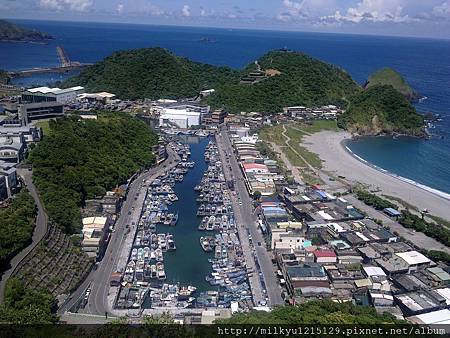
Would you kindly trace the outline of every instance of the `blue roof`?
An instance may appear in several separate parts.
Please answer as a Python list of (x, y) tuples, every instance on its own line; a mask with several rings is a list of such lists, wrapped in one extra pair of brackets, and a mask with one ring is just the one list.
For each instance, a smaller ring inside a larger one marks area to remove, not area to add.
[(319, 197), (323, 197), (321, 198), (325, 199), (327, 198), (327, 194), (323, 191), (318, 190), (315, 192), (321, 196)]
[(392, 208), (385, 208), (384, 211), (385, 212), (391, 216), (401, 216), (401, 213), (398, 211)]

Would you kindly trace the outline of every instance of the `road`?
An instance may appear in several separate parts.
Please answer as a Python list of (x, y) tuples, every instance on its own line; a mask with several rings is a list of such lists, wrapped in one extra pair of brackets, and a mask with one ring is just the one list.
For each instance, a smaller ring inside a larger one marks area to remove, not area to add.
[(108, 304), (107, 299), (109, 292), (110, 285), (109, 284), (111, 275), (115, 270), (124, 241), (127, 236), (134, 236), (133, 230), (126, 234), (127, 229), (126, 225), (130, 225), (133, 221), (137, 224), (141, 213), (145, 196), (146, 188), (141, 186), (145, 180), (153, 179), (165, 171), (176, 166), (178, 162), (178, 156), (174, 151), (168, 148), (168, 158), (162, 163), (152, 168), (138, 176), (130, 185), (126, 199), (122, 206), (121, 212), (115, 226), (115, 231), (111, 234), (111, 238), (102, 261), (98, 264), (97, 269), (93, 269), (86, 279), (72, 295), (70, 299), (57, 311), (61, 314), (69, 310), (80, 298), (84, 296), (86, 290), (90, 287), (91, 291), (85, 311), (90, 314), (103, 315), (112, 311), (112, 304)]
[(363, 211), (370, 217), (374, 219), (378, 219), (382, 221), (384, 225), (388, 226), (392, 232), (397, 232), (400, 236), (409, 241), (419, 248), (426, 250), (437, 250), (445, 252), (450, 254), (450, 248), (430, 237), (429, 237), (422, 233), (404, 227), (396, 221), (392, 219), (382, 212), (375, 209), (365, 204), (352, 195), (346, 195), (344, 198), (354, 206), (359, 209)]
[[(235, 190), (240, 198), (242, 204), (238, 203), (234, 197), (233, 201), (238, 225), (243, 225), (245, 228), (238, 226), (239, 233), (244, 250), (247, 254), (252, 251), (252, 255), (256, 255), (256, 263), (261, 268), (255, 270), (255, 276), (260, 269), (262, 275), (262, 279), (265, 285), (260, 288), (267, 293), (269, 306), (279, 305), (284, 303), (281, 295), (281, 288), (276, 277), (274, 267), (270, 255), (265, 247), (265, 241), (262, 234), (257, 227), (257, 218), (253, 211), (253, 201), (248, 194), (245, 184), (243, 175), (236, 158), (233, 154), (233, 150), (230, 139), (226, 131), (221, 131), (216, 138), (218, 146), (221, 151), (222, 161), (224, 165), (225, 175), (235, 178)], [(223, 151), (229, 155), (231, 170), (229, 170), (227, 161), (224, 157)], [(254, 246), (249, 243), (247, 228), (250, 233)]]
[(10, 264), (10, 269), (4, 272), (1, 279), (0, 284), (0, 303), (4, 302), (3, 301), (4, 295), (4, 291), (7, 281), (15, 270), (21, 261), (29, 254), (44, 237), (47, 231), (48, 223), (48, 217), (45, 211), (36, 188), (32, 181), (32, 172), (26, 169), (18, 169), (18, 174), (23, 180), (28, 190), (33, 198), (38, 209), (38, 213), (36, 219), (36, 225), (33, 234), (31, 243), (19, 253), (11, 259)]

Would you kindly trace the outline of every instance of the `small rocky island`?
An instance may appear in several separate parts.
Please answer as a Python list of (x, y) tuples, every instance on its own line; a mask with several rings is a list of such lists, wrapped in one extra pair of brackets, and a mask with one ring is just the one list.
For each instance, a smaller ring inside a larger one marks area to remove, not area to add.
[(22, 27), (8, 21), (4, 20), (0, 20), (0, 41), (21, 42), (45, 42), (54, 39), (54, 37), (46, 33), (35, 30)]

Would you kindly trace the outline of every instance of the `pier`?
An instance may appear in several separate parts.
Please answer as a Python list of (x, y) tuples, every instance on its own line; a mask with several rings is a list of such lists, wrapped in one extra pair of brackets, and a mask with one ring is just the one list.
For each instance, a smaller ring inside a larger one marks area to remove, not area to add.
[(83, 63), (76, 61), (71, 61), (67, 54), (62, 46), (57, 46), (56, 50), (60, 62), (59, 66), (53, 67), (39, 67), (30, 69), (15, 71), (10, 71), (7, 73), (10, 78), (25, 77), (41, 74), (52, 73), (65, 73), (76, 70), (80, 70), (87, 67), (92, 64), (87, 63)]

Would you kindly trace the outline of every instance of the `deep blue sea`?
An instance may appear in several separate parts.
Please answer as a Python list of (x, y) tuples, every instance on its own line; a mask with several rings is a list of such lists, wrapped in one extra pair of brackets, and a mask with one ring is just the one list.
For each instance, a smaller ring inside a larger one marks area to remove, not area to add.
[[(48, 44), (0, 43), (0, 69), (15, 70), (58, 65), (58, 60), (55, 48), (58, 44), (64, 47), (71, 60), (89, 63), (97, 61), (117, 50), (158, 46), (165, 47), (180, 55), (199, 61), (217, 65), (226, 65), (237, 68), (242, 67), (272, 49), (287, 48), (304, 52), (312, 56), (342, 67), (359, 83), (363, 83), (372, 72), (385, 66), (392, 67), (404, 75), (412, 86), (428, 99), (417, 105), (418, 111), (440, 113), (443, 119), (430, 131), (437, 136), (429, 140), (378, 138), (368, 138), (353, 142), (349, 146), (355, 153), (376, 165), (394, 173), (414, 180), (425, 185), (450, 193), (450, 40), (440, 40), (329, 34), (202, 28), (168, 27), (136, 25), (27, 21), (16, 21), (23, 25), (41, 30), (53, 35), (58, 38)], [(22, 79), (18, 82), (23, 85), (44, 84), (61, 79), (57, 74), (30, 79)], [(211, 43), (200, 42), (205, 37), (210, 38)]]

